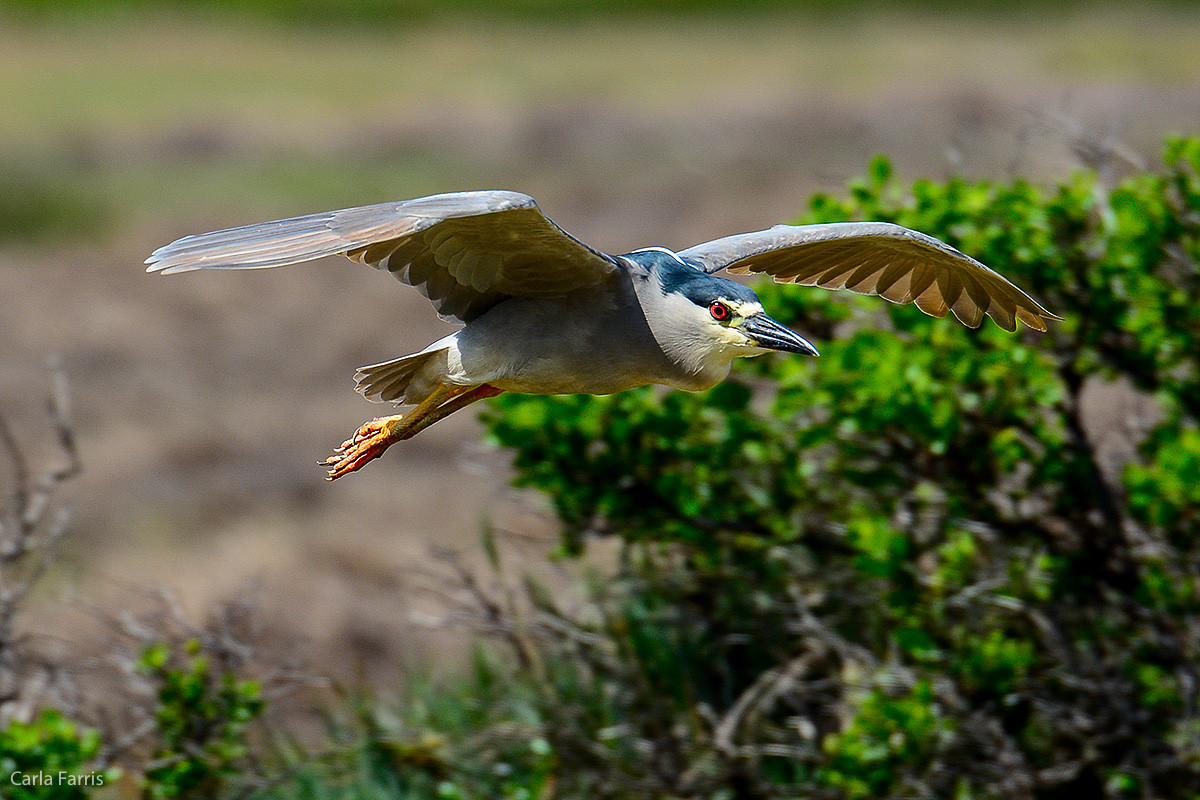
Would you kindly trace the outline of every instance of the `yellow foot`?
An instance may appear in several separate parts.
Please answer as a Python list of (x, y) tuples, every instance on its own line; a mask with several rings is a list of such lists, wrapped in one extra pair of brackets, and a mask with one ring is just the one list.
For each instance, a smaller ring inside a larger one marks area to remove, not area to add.
[(404, 418), (402, 414), (371, 420), (360, 427), (351, 438), (342, 443), (329, 458), (320, 464), (329, 468), (327, 479), (332, 481), (344, 475), (362, 468), (365, 464), (381, 455), (392, 444), (399, 440), (396, 431)]

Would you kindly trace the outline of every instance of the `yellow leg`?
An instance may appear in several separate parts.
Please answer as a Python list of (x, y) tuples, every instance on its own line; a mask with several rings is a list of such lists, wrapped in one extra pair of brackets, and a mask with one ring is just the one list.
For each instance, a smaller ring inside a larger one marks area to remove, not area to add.
[(498, 395), (504, 391), (485, 384), (461, 393), (457, 392), (435, 408), (415, 420), (410, 417), (410, 425), (406, 427), (403, 439), (411, 438), (436, 422), (457, 411), (479, 400)]
[(487, 385), (472, 387), (441, 384), (422, 402), (407, 415), (397, 415), (374, 419), (361, 426), (353, 437), (342, 443), (322, 465), (329, 467), (328, 480), (333, 480), (361, 468), (371, 460), (377, 458), (394, 443), (410, 438), (444, 417), (478, 400), (498, 394), (502, 391)]

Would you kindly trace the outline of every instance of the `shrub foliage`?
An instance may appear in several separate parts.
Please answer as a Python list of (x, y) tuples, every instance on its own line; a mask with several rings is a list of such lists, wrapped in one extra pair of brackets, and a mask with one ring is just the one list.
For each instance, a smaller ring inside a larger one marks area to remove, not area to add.
[(235, 784), (239, 774), (248, 770), (247, 728), (262, 713), (264, 705), (259, 685), (232, 672), (214, 668), (199, 639), (191, 639), (185, 645), (186, 656), (176, 655), (168, 644), (159, 643), (144, 649), (139, 667), (153, 682), (156, 691), (155, 728), (158, 740), (152, 760), (145, 765), (143, 779), (145, 800), (218, 797), (226, 787)]
[(0, 795), (11, 800), (85, 800), (89, 795), (89, 787), (111, 784), (119, 774), (114, 770), (89, 772), (87, 768), (100, 749), (100, 735), (95, 729), (82, 729), (53, 709), (45, 709), (38, 718), (29, 723), (11, 719), (0, 731), (0, 787), (4, 787)]
[(645, 389), (608, 397), (501, 396), (485, 419), (495, 440), (513, 450), (518, 484), (544, 491), (563, 525), (565, 553), (579, 553), (592, 535), (619, 536), (624, 546), (618, 575), (597, 588), (596, 614), (567, 624), (547, 601), (538, 605), (543, 625), (545, 736), (561, 760), (559, 792), (594, 797), (955, 797), (964, 798), (1195, 797), (1200, 790), (1200, 571), (1200, 139), (1171, 139), (1160, 169), (1130, 175), (1111, 187), (1086, 173), (1050, 190), (1024, 182), (918, 181), (904, 192), (882, 158), (844, 199), (817, 195), (803, 222), (884, 219), (936, 235), (1008, 276), (1064, 318), (1046, 334), (1008, 334), (989, 323), (976, 331), (880, 301), (787, 286), (758, 286), (767, 310), (818, 342), (820, 359), (772, 356), (740, 364), (730, 381), (700, 395)]

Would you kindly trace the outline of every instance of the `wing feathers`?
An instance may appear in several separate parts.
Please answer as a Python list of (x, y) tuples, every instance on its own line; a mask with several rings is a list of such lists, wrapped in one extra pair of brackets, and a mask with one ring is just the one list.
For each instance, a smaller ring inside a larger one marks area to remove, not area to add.
[(530, 197), (512, 191), (450, 193), (400, 202), (346, 209), (245, 226), (183, 238), (155, 251), (147, 261), (149, 271), (175, 272), (201, 268), (260, 268), (278, 266), (339, 254), (387, 271), (423, 292), (441, 314), (469, 321), (508, 296), (546, 296), (597, 285), (613, 277), (619, 262), (572, 237), (543, 215)]
[(873, 289), (874, 292), (881, 295), (885, 295), (893, 285), (903, 277), (907, 275), (911, 266), (906, 259), (898, 259), (893, 261), (885, 267)]
[(1016, 330), (1015, 316), (1016, 312), (1016, 307), (1014, 303), (1007, 298), (995, 297), (987, 312), (997, 324), (1005, 330), (1012, 332)]
[(1033, 314), (1023, 308), (1016, 309), (1016, 317), (1025, 324), (1036, 330), (1044, 332), (1047, 330), (1045, 322), (1042, 317)]
[(963, 291), (963, 282), (958, 273), (947, 270), (937, 272), (936, 277), (936, 282), (941, 295), (946, 305), (952, 307), (959, 299)]
[(850, 291), (863, 294), (870, 294), (874, 293), (880, 277), (890, 265), (881, 266), (869, 261), (857, 268), (847, 279), (844, 288)]
[(972, 328), (977, 328), (981, 323), (989, 303), (987, 294), (971, 287), (979, 287), (973, 276), (965, 274), (958, 276), (962, 283), (961, 290), (956, 299), (950, 303), (951, 309), (957, 319), (965, 325)]
[(867, 222), (793, 226), (780, 225), (765, 231), (728, 236), (681, 251), (679, 255), (711, 273), (723, 269), (739, 274), (755, 272), (769, 274), (779, 281), (878, 295), (894, 303), (915, 303), (923, 312), (939, 318), (951, 312), (967, 326), (978, 327), (984, 315), (991, 316), (1002, 328), (1013, 331), (1017, 318), (1033, 329), (1045, 331), (1045, 321), (1058, 318), (997, 272), (930, 236), (889, 223)]
[(850, 276), (861, 267), (861, 262), (858, 258), (847, 262), (836, 264), (825, 271), (813, 284), (820, 287), (838, 290), (845, 288)]
[[(529, 196), (511, 192), (462, 192), (308, 215), (185, 237), (155, 251), (147, 261), (149, 271), (175, 272), (201, 268), (266, 268), (340, 254), (389, 272), (427, 295), (441, 314), (469, 321), (508, 296), (545, 296), (566, 293), (607, 281), (619, 270), (618, 261), (583, 244), (543, 216)], [(710, 273), (723, 269), (739, 274), (758, 272), (772, 275), (777, 281), (878, 295), (893, 303), (915, 303), (923, 312), (941, 317), (952, 311), (961, 322), (975, 328), (986, 314), (1007, 330), (1015, 330), (1016, 320), (1040, 331), (1055, 316), (998, 273), (932, 237), (888, 223), (834, 223), (822, 225), (786, 226), (714, 240), (683, 251), (680, 256)]]

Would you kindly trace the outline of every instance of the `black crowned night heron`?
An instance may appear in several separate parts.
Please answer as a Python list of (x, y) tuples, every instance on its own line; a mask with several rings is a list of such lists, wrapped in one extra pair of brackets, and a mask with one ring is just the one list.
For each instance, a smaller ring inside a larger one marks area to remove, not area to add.
[(147, 261), (149, 271), (178, 272), (201, 268), (267, 268), (338, 254), (389, 272), (427, 296), (439, 314), (465, 323), (461, 329), (414, 354), (359, 369), (357, 387), (367, 398), (417, 405), (410, 413), (368, 421), (325, 462), (331, 480), (361, 468), (395, 442), (408, 439), (440, 419), (476, 401), (502, 392), (607, 394), (653, 383), (694, 391), (710, 387), (727, 377), (733, 358), (780, 351), (817, 356), (813, 345), (766, 315), (753, 290), (712, 273), (766, 273), (779, 281), (877, 295), (896, 303), (914, 303), (924, 312), (940, 318), (951, 312), (966, 325), (977, 328), (986, 313), (1005, 329), (1014, 332), (1017, 320), (1042, 332), (1055, 316), (998, 273), (932, 237), (893, 224), (872, 222), (786, 226), (721, 238), (677, 252), (654, 246), (617, 256), (596, 251), (559, 228), (524, 194), (500, 191), (454, 193), (310, 215), (185, 237), (155, 251)]

